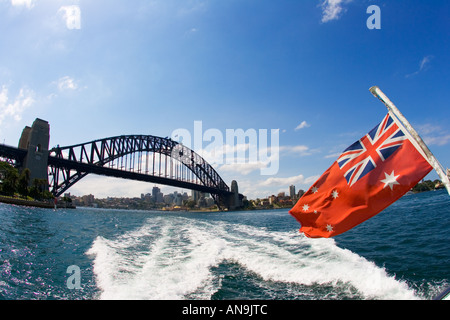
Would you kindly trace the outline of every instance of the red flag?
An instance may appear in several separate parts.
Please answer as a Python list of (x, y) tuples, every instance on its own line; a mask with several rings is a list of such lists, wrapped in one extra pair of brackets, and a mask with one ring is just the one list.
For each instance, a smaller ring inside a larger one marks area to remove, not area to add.
[(432, 167), (409, 134), (393, 115), (388, 113), (381, 123), (365, 136), (346, 149), (332, 165), (312, 186), (289, 212), (302, 224), (300, 231), (310, 238), (332, 237), (343, 233), (379, 213), (406, 193), (431, 171)]

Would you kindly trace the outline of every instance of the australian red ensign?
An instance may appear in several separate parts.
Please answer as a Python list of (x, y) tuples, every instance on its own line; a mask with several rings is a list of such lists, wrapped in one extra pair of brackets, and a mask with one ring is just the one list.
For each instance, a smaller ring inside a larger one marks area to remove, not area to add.
[(379, 213), (406, 193), (431, 171), (432, 167), (416, 146), (413, 140), (399, 122), (388, 113), (379, 125), (362, 138), (346, 149), (323, 175), (315, 182), (289, 212), (301, 223), (300, 232), (312, 238), (337, 236)]

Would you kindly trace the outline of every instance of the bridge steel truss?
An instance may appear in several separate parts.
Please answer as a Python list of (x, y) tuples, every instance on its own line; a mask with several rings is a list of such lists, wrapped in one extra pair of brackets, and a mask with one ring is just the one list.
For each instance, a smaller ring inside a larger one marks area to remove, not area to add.
[(0, 145), (0, 161), (3, 161), (15, 166), (20, 166), (23, 161), (28, 151), (9, 146), (2, 144), (4, 145)]
[(170, 139), (147, 135), (125, 135), (101, 139), (71, 146), (61, 147), (57, 146), (50, 151), (48, 159), (49, 175), (49, 186), (53, 195), (59, 196), (89, 173), (156, 183), (210, 193), (220, 208), (221, 201), (231, 194), (230, 189), (215, 170), (198, 154), (181, 144)]

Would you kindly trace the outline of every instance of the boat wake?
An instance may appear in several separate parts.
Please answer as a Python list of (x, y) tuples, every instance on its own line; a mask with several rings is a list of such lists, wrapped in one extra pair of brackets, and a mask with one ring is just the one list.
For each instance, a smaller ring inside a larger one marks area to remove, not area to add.
[(348, 250), (339, 248), (332, 239), (309, 239), (296, 232), (276, 232), (241, 224), (195, 220), (182, 217), (163, 217), (151, 217), (139, 228), (111, 239), (97, 237), (87, 253), (93, 260), (94, 271), (100, 299), (252, 299), (418, 299), (417, 295), (406, 283), (388, 275), (385, 269)]

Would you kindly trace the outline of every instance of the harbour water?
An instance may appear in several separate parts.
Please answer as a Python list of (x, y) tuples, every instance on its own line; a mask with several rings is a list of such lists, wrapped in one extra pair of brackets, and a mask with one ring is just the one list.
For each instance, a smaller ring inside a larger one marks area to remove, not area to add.
[(59, 299), (76, 300), (80, 299), (195, 300), (268, 300), (340, 300), (355, 299), (394, 300), (431, 299), (450, 284), (449, 268), (450, 264), (450, 198), (445, 190), (405, 196), (381, 213), (350, 231), (333, 239), (309, 239), (298, 232), (300, 226), (289, 214), (287, 209), (212, 213), (176, 212), (159, 212), (81, 208), (74, 210), (53, 210), (0, 204), (0, 299), (11, 300)]

